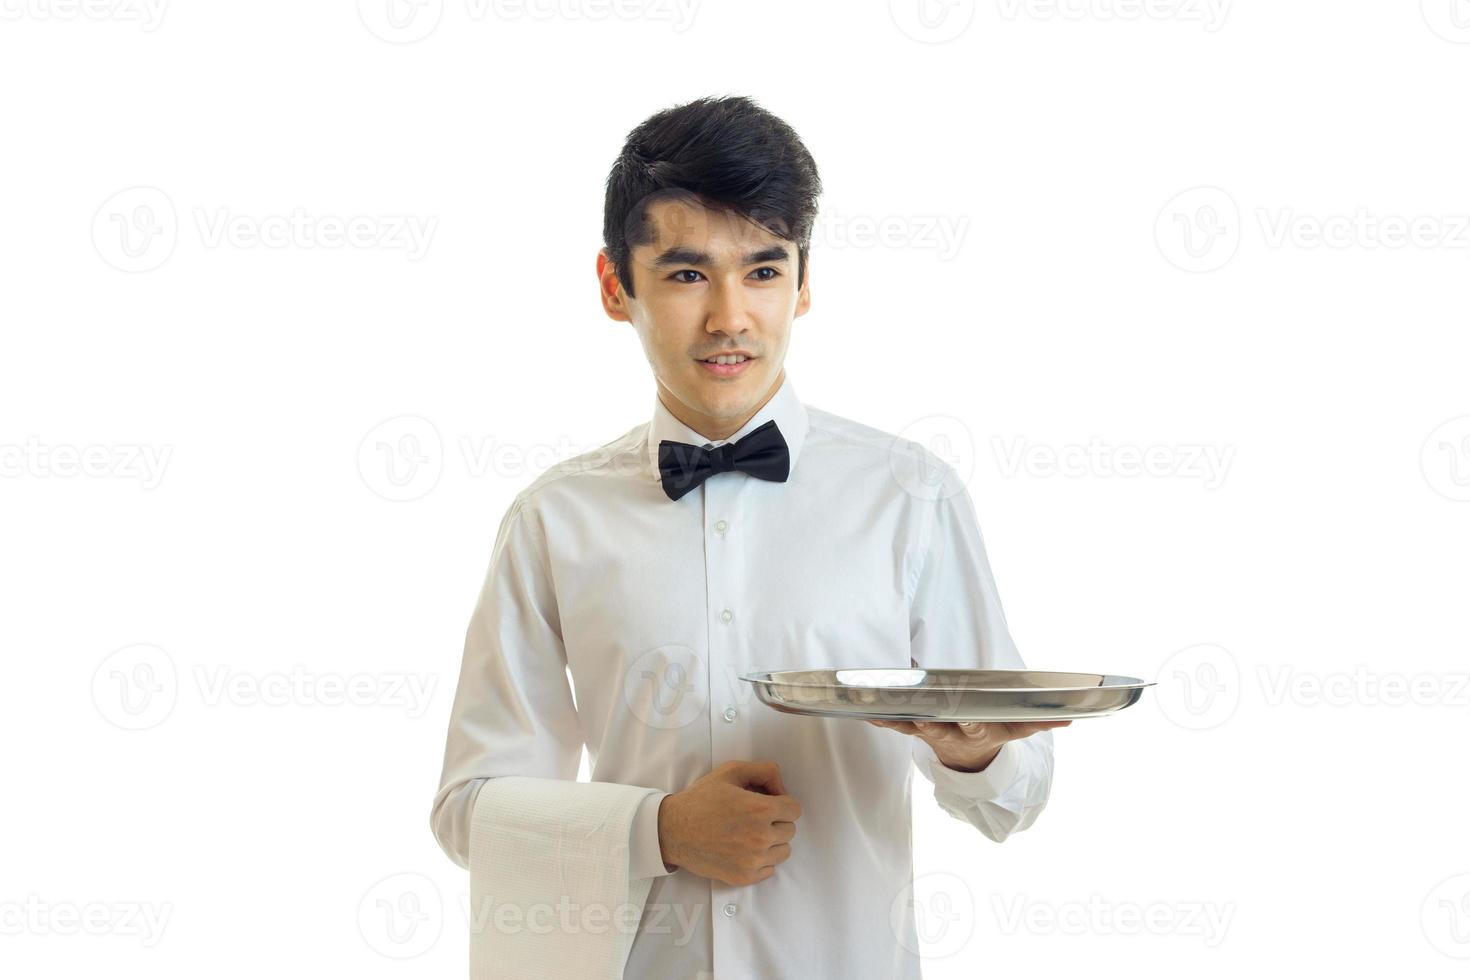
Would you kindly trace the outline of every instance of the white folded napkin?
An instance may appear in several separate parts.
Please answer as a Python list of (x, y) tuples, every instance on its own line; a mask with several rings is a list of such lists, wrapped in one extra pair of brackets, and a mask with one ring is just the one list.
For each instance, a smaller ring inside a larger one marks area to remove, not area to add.
[(643, 798), (660, 790), (623, 784), (512, 776), (486, 779), (475, 800), (470, 838), (471, 908), (471, 980), (622, 980), (625, 965), (651, 884), (651, 878), (630, 878), (630, 834), (636, 811)]

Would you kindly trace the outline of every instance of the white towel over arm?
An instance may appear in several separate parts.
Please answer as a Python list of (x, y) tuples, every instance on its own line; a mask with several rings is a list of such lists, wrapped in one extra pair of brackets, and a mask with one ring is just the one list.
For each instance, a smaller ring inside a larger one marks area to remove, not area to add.
[(652, 881), (651, 877), (630, 877), (630, 835), (635, 813), (644, 798), (658, 791), (615, 783), (581, 783), (529, 777), (499, 777), (485, 782), (476, 801), (470, 842), (471, 882), (471, 980), (620, 980)]
[[(471, 976), (473, 980), (620, 979), (652, 880), (630, 874), (630, 842), (639, 845), (643, 865), (662, 865), (647, 839), (656, 834), (656, 801), (639, 806), (659, 789), (617, 783), (576, 781), (584, 740), (567, 676), (556, 598), (539, 525), (518, 496), (501, 522), (488, 572), (469, 625), (449, 727), (442, 775), (431, 812), (431, 827), (440, 846), (456, 863), (471, 870)], [(635, 826), (644, 831), (634, 842)]]

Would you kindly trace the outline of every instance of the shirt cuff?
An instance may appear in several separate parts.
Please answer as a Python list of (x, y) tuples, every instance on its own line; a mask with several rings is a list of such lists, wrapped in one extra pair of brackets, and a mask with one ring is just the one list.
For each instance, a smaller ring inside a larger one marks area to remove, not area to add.
[(668, 867), (662, 859), (658, 828), (658, 812), (663, 799), (671, 794), (659, 791), (651, 793), (644, 798), (637, 809), (631, 830), (629, 878), (646, 878), (672, 874), (678, 867)]
[(948, 768), (941, 762), (927, 743), (921, 743), (930, 761), (930, 770), (935, 787), (945, 789), (963, 798), (974, 801), (987, 801), (996, 799), (1003, 794), (1018, 775), (1020, 767), (1020, 748), (1014, 739), (1004, 743), (999, 751), (986, 768), (978, 772), (964, 772)]

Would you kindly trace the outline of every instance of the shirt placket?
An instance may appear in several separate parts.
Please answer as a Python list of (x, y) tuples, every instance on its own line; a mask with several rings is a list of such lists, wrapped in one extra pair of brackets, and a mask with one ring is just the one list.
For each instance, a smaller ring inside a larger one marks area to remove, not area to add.
[[(709, 640), (708, 689), (710, 696), (708, 717), (712, 768), (732, 760), (749, 760), (752, 744), (748, 721), (736, 684), (745, 659), (743, 618), (749, 615), (744, 590), (742, 534), (746, 531), (738, 511), (747, 477), (741, 473), (716, 474), (703, 484), (705, 560)], [(733, 886), (710, 878), (714, 972), (718, 976), (744, 976), (742, 950), (747, 949), (746, 932), (750, 927), (754, 889), (748, 886)]]

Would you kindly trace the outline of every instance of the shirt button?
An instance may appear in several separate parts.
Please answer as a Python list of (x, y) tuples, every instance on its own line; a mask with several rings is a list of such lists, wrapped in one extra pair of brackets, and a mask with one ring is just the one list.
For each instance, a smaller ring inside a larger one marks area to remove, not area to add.
[(737, 716), (737, 710), (731, 706), (723, 712), (723, 717), (726, 722), (733, 722)]
[(734, 916), (738, 910), (738, 906), (734, 903), (727, 903), (724, 907), (724, 913), (728, 916)]
[(721, 612), (720, 617), (723, 622), (728, 623), (732, 620), (733, 615), (732, 610), (726, 609)]
[(727, 522), (723, 520), (718, 520), (714, 526), (718, 533), (723, 534), (727, 528)]

